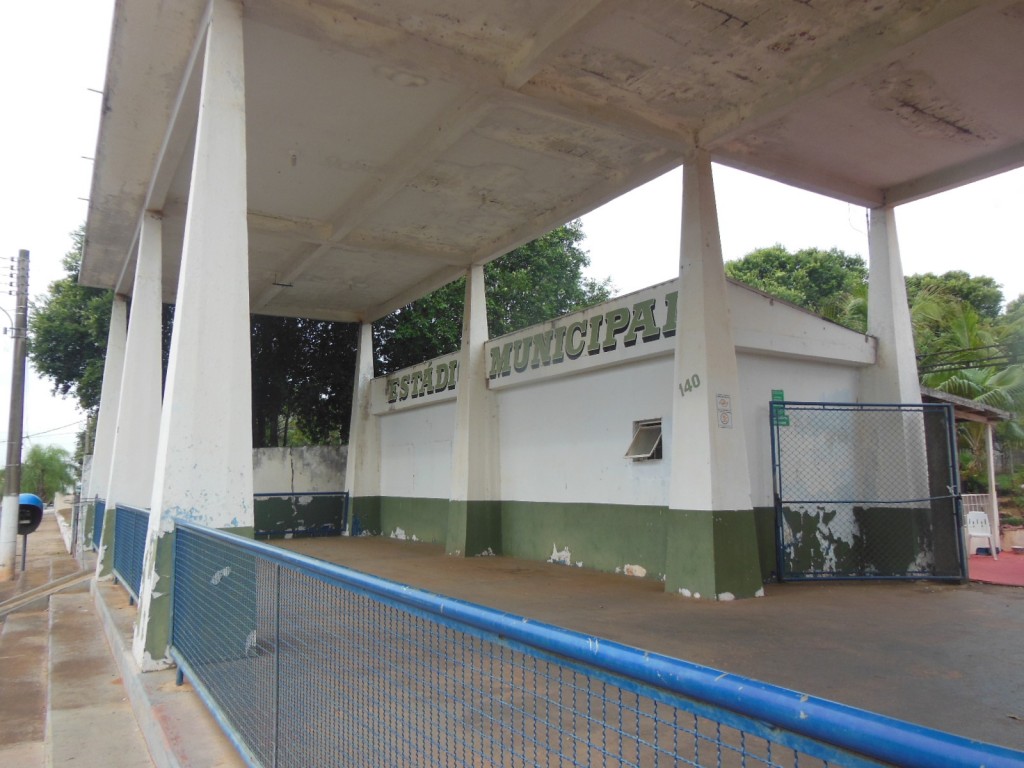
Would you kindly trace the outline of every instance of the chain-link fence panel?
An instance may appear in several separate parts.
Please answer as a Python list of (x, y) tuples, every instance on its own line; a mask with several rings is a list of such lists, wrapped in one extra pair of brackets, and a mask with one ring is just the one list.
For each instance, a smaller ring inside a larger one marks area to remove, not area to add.
[(781, 580), (857, 578), (928, 578), (961, 580), (965, 574), (960, 526), (959, 489), (952, 410), (948, 405), (891, 405), (814, 403), (775, 401), (770, 404), (778, 554), (777, 571)]
[(227, 534), (178, 522), (175, 533), (172, 654), (250, 765), (277, 768), (292, 766), (441, 766), (483, 768), (598, 766), (625, 768), (840, 766), (934, 766), (941, 757), (962, 764), (1011, 765), (1019, 753), (907, 724), (752, 680), (419, 590)]

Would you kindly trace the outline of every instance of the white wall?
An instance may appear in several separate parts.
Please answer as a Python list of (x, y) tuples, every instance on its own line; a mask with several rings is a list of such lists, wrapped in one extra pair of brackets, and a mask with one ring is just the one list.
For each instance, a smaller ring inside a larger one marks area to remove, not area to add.
[[(486, 346), (492, 365), (492, 352), (547, 331), (603, 315), (607, 327), (618, 309), (628, 308), (635, 323), (637, 308), (653, 300), (653, 319), (661, 330), (628, 346), (621, 326), (614, 343), (581, 354), (544, 364), (498, 374), (493, 366), (488, 385), (498, 404), (500, 487), (501, 499), (521, 501), (667, 506), (672, 445), (663, 439), (671, 434), (673, 363), (674, 344), (671, 334), (676, 281), (670, 281), (566, 317), (556, 319), (489, 342)], [(773, 389), (782, 389), (789, 400), (856, 402), (860, 372), (874, 361), (876, 341), (736, 283), (729, 283), (729, 297), (739, 364), (741, 413), (746, 436), (754, 506), (772, 506), (771, 462), (768, 407)], [(417, 398), (387, 402), (384, 377), (373, 381), (377, 416), (381, 427), (381, 494), (388, 497), (449, 498), (456, 390), (448, 389)], [(635, 421), (662, 418), (663, 459), (637, 462), (625, 457)], [(393, 378), (443, 363), (440, 359), (394, 374)], [(588, 344), (595, 334), (590, 324), (584, 337)]]
[(786, 400), (794, 401), (856, 402), (860, 368), (759, 355), (741, 354), (738, 358), (738, 366), (751, 486), (752, 502), (754, 507), (767, 507), (773, 504), (769, 415), (769, 404), (773, 389), (783, 389)]
[(348, 448), (331, 446), (305, 446), (284, 448), (262, 448), (253, 450), (253, 468), (254, 494), (276, 493), (331, 492), (344, 490), (345, 466)]
[(388, 496), (449, 499), (451, 485), (451, 459), (455, 414), (454, 400), (380, 415), (381, 456), (381, 495)]
[(574, 375), (552, 378), (499, 391), (501, 498), (514, 500), (663, 505), (667, 502), (671, 446), (666, 446), (663, 460), (636, 462), (624, 457), (632, 438), (633, 421), (661, 418), (664, 434), (670, 433), (672, 370), (671, 355)]

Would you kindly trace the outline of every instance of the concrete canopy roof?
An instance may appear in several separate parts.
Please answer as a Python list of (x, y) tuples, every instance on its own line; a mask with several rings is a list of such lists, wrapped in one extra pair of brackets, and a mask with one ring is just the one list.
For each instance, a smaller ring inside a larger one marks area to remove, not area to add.
[[(813, 4), (802, 0), (566, 0), (387, 0), (245, 0), (245, 39), (251, 311), (258, 313), (346, 320), (373, 320), (460, 275), (469, 265), (488, 261), (678, 165), (700, 147), (716, 161), (865, 206), (901, 203), (1024, 164), (1024, 2), (850, 2)], [(198, 36), (206, 9), (203, 0), (118, 0), (116, 10), (80, 281), (130, 294), (138, 224), (145, 209), (164, 214), (165, 301), (174, 299), (185, 216), (202, 64)]]

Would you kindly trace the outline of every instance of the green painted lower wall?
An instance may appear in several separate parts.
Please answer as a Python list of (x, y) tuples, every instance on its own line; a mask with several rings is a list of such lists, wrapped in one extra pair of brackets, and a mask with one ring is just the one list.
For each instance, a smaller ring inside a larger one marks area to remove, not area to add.
[(384, 536), (402, 536), (406, 538), (433, 543), (445, 543), (449, 508), (448, 499), (424, 498), (379, 497), (380, 520), (379, 529)]
[(352, 497), (350, 503), (350, 513), (351, 517), (350, 528), (351, 535), (379, 535), (382, 529), (381, 524), (381, 507), (382, 497), (376, 496), (368, 497)]
[(448, 554), (469, 556), (502, 554), (502, 521), (503, 503), (499, 501), (450, 501), (448, 509), (445, 546)]
[(661, 578), (665, 571), (664, 537), (667, 508), (606, 504), (577, 504), (504, 501), (501, 506), (501, 538), (502, 554), (532, 560), (548, 560), (554, 558), (575, 565), (611, 572), (623, 572), (629, 565), (631, 574), (639, 574), (638, 565), (651, 578)]
[(759, 507), (754, 509), (754, 516), (762, 582), (767, 584), (777, 581), (777, 533), (774, 507)]
[[(148, 621), (143, 649), (145, 657), (143, 667), (145, 671), (152, 664), (163, 666), (170, 662), (169, 649), (171, 638), (171, 608), (174, 580), (174, 545), (175, 533), (171, 531), (162, 534), (156, 539), (155, 546), (147, 550), (146, 559), (155, 558), (153, 569), (156, 579), (156, 588), (152, 592), (147, 617)], [(147, 561), (143, 571), (145, 580), (149, 566)], [(194, 576), (209, 581), (209, 576)]]
[(718, 511), (679, 511), (672, 512), (665, 536), (667, 569), (666, 591), (679, 593), (688, 597), (723, 600), (753, 597), (763, 594), (762, 570), (760, 561), (757, 528), (754, 510)]
[(268, 538), (290, 536), (340, 535), (342, 530), (345, 500), (343, 496), (315, 495), (283, 495), (279, 496), (259, 496), (254, 501), (254, 524), (257, 538)]
[(669, 591), (687, 590), (712, 599), (726, 592), (736, 597), (754, 596), (761, 588), (764, 576), (771, 576), (774, 566), (774, 511), (769, 509), (716, 512), (671, 511), (664, 507), (577, 503), (573, 504), (513, 501), (489, 502), (451, 502), (445, 499), (423, 499), (392, 497), (353, 498), (353, 514), (361, 531), (372, 531), (367, 522), (378, 514), (378, 531), (390, 536), (399, 528), (406, 538), (445, 544), (447, 553), (471, 556), (487, 552), (537, 561), (552, 561), (604, 571), (664, 580)]

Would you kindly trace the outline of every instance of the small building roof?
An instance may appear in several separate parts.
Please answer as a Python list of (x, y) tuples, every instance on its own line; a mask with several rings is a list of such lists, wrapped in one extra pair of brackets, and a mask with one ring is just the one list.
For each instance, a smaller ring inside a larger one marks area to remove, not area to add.
[(954, 416), (957, 421), (974, 421), (988, 423), (1012, 420), (1016, 417), (1014, 413), (1000, 409), (966, 398), (961, 397), (927, 387), (921, 386), (922, 402), (951, 404), (954, 408)]

